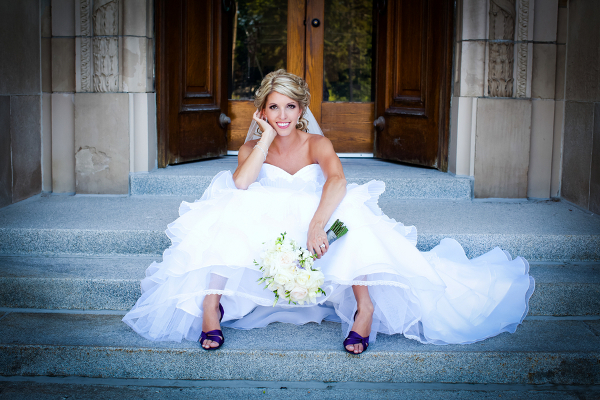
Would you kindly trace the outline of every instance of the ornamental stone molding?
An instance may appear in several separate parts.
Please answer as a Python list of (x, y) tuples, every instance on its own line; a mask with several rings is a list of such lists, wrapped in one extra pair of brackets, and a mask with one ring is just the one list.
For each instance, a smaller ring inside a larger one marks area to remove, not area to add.
[(111, 36), (118, 35), (118, 0), (95, 0), (94, 3), (93, 19), (94, 27), (94, 35), (99, 36)]
[(117, 36), (119, 32), (119, 0), (79, 0), (79, 18), (80, 28), (79, 63), (80, 85), (79, 92), (119, 92), (119, 40)]
[(528, 45), (526, 42), (528, 38), (529, 22), (529, 4), (530, 0), (519, 0), (518, 13), (518, 19), (517, 42), (518, 40), (517, 48), (516, 91), (516, 97), (526, 97), (527, 83), (528, 53)]
[(494, 97), (513, 97), (513, 92), (514, 35), (516, 10), (515, 9), (515, 0), (490, 0), (489, 17), (489, 46), (488, 91), (489, 96)]
[(82, 36), (80, 40), (80, 66), (81, 86), (80, 90), (83, 92), (92, 92), (92, 56), (91, 25), (90, 15), (91, 13), (91, 0), (80, 0), (80, 31)]
[(93, 39), (94, 45), (93, 47), (94, 51), (94, 92), (117, 92), (119, 79), (118, 72), (118, 38), (112, 38), (102, 37)]

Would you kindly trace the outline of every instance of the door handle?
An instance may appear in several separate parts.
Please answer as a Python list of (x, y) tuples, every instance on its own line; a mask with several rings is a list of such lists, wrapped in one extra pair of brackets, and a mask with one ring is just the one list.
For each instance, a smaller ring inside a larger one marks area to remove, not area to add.
[(385, 120), (383, 116), (381, 116), (375, 120), (373, 124), (378, 131), (382, 131), (384, 129), (385, 125)]
[(231, 120), (226, 114), (222, 113), (221, 112), (219, 119), (219, 123), (222, 128), (227, 128), (227, 124), (231, 124)]

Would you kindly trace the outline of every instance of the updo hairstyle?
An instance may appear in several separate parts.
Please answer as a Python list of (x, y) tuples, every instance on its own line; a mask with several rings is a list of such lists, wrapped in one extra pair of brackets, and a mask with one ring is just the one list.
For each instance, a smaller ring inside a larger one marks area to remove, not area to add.
[[(298, 76), (290, 73), (283, 69), (279, 69), (268, 74), (263, 79), (259, 88), (255, 93), (254, 106), (261, 111), (265, 108), (268, 95), (274, 92), (277, 92), (290, 98), (298, 103), (302, 111), (299, 121), (295, 127), (300, 130), (307, 131), (308, 127), (308, 122), (304, 117), (310, 102), (310, 94), (306, 81)], [(259, 127), (256, 133), (262, 134)]]

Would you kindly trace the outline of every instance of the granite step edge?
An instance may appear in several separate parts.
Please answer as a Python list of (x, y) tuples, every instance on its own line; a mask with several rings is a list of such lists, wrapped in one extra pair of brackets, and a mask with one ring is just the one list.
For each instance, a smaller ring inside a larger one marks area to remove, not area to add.
[[(160, 257), (44, 257), (0, 257), (0, 307), (66, 310), (130, 310), (140, 295), (140, 283), (146, 268), (154, 261), (160, 261)], [(580, 265), (574, 264), (535, 264), (531, 266), (530, 273), (536, 281), (536, 289), (531, 299), (529, 315), (540, 316), (573, 316), (600, 315), (600, 264), (585, 263)]]
[[(62, 254), (83, 255), (116, 255), (120, 254), (159, 255), (170, 246), (170, 241), (162, 230), (119, 230), (0, 228), (0, 255), (58, 255)], [(417, 248), (422, 251), (429, 251), (445, 238), (453, 238), (461, 244), (469, 258), (478, 256), (497, 247), (507, 250), (513, 257), (520, 256), (530, 261), (600, 261), (600, 235), (544, 234), (462, 234), (420, 233), (418, 239)]]
[[(320, 381), (498, 383), (586, 385), (600, 383), (600, 338), (597, 331), (599, 324), (585, 321), (525, 321), (514, 334), (503, 334), (476, 344), (443, 346), (423, 345), (399, 335), (381, 335), (366, 353), (359, 356), (346, 354), (341, 348), (340, 325), (334, 323), (310, 324), (299, 327), (288, 324), (272, 324), (265, 328), (242, 331), (224, 328), (226, 343), (219, 351), (207, 352), (194, 343), (150, 342), (141, 338), (121, 322), (119, 316), (85, 316), (41, 314), (15, 314), (7, 315), (0, 322), (0, 376), (75, 376), (107, 378), (296, 381)], [(46, 333), (41, 336), (23, 329), (34, 324)]]

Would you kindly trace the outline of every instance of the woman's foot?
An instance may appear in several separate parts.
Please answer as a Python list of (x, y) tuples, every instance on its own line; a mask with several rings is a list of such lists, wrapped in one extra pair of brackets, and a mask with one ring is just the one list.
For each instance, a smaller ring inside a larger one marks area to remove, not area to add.
[[(357, 313), (355, 315), (354, 323), (351, 330), (355, 332), (359, 335), (365, 338), (368, 338), (370, 334), (372, 322), (374, 309), (373, 304), (369, 302), (370, 303), (358, 307)], [(350, 344), (345, 346), (346, 350), (355, 354), (359, 354), (366, 350), (361, 342), (356, 344)]]
[[(203, 313), (202, 332), (209, 332), (215, 330), (220, 330), (220, 320), (222, 317), (221, 312), (219, 307), (220, 295), (218, 297), (215, 302), (211, 297), (216, 297), (216, 295), (207, 295), (203, 303)], [(221, 345), (217, 342), (212, 340), (206, 339), (201, 342), (202, 347), (206, 349), (216, 348)]]

